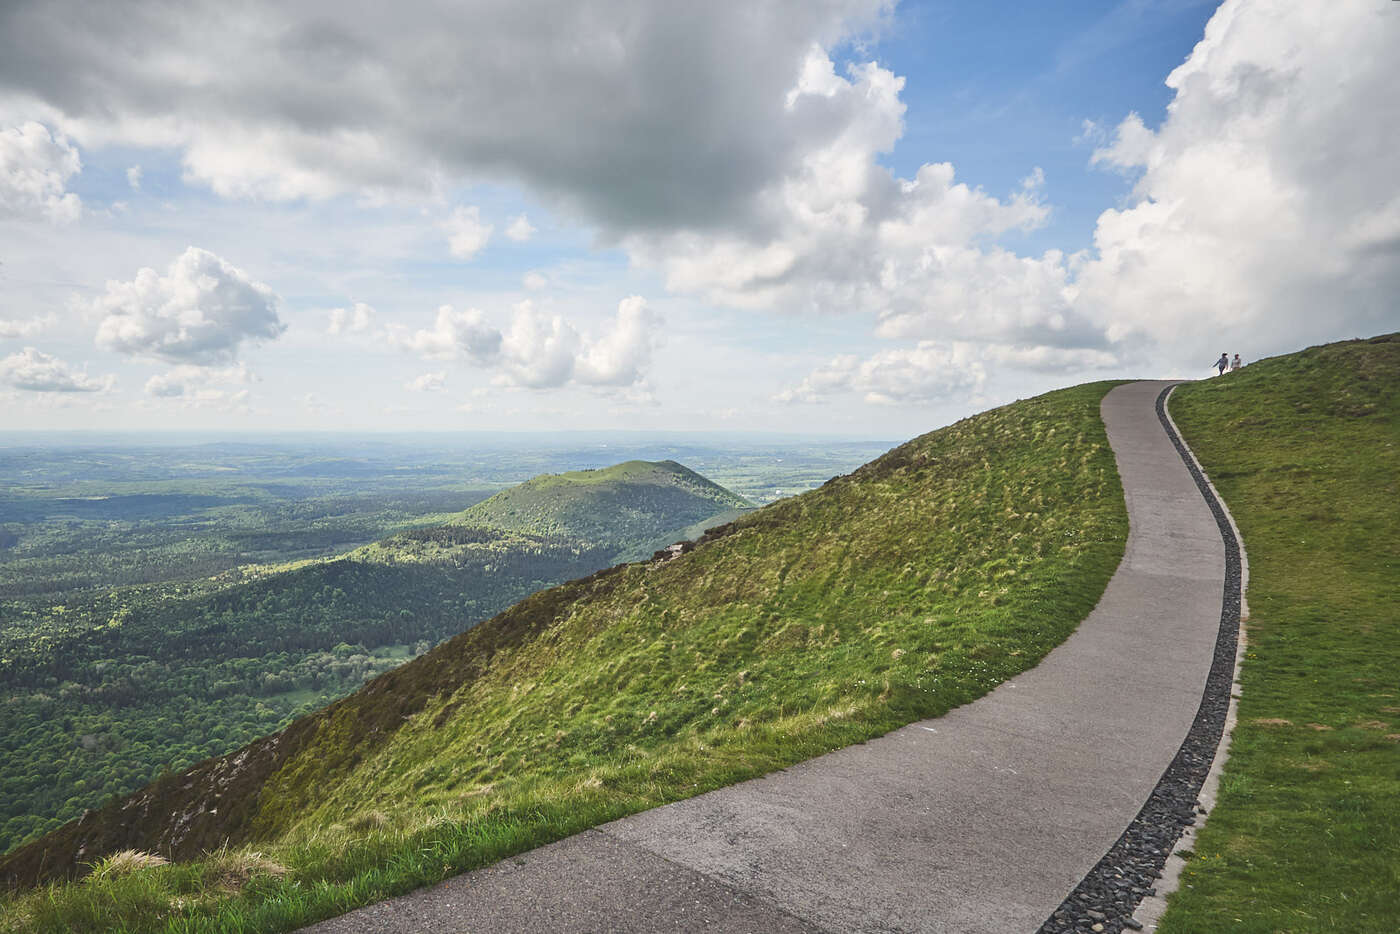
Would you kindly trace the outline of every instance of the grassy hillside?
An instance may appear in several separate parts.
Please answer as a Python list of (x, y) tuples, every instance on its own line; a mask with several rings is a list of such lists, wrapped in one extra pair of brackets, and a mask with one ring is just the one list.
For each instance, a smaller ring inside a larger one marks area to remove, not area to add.
[(501, 492), (463, 512), (454, 522), (464, 525), (502, 529), (539, 535), (560, 536), (616, 545), (619, 551), (631, 553), (642, 543), (652, 543), (662, 539), (660, 547), (686, 537), (680, 531), (724, 512), (752, 508), (749, 502), (673, 461), (650, 462), (633, 460), (602, 469), (543, 475)]
[(673, 530), (664, 545), (686, 536), (677, 529), (744, 501), (678, 464), (634, 461), (601, 470), (536, 478), (456, 517), (451, 524), (411, 529), (332, 560), (239, 569), (207, 580), (73, 595), (60, 605), (16, 602), (0, 606), (0, 698), (5, 713), (0, 738), (0, 852), (71, 819), (115, 794), (131, 792), (169, 768), (180, 772), (202, 759), (236, 748), (360, 687), (364, 682), (540, 589), (610, 566), (620, 551), (653, 546), (658, 531)]
[(1400, 334), (1331, 345), (1255, 363), (1238, 372), (1178, 389), (1170, 402), (1174, 418), (1230, 507), (1242, 533), (1250, 561), (1248, 653), (1241, 670), (1242, 696), (1220, 796), (1160, 930), (1164, 932), (1392, 932), (1400, 930), (1400, 649), (1396, 599), (1400, 592)]
[[(128, 846), (174, 856), (183, 862), (123, 874), (109, 861), (79, 883), (56, 883), (5, 902), (0, 922), (25, 931), (121, 926), (136, 930), (283, 930), (477, 866), (619, 816), (767, 772), (966, 703), (1032, 665), (1070, 633), (1096, 602), (1120, 558), (1128, 529), (1122, 495), (1098, 411), (1107, 384), (1092, 384), (1017, 403), (920, 437), (824, 487), (745, 515), (676, 557), (614, 568), (535, 595), (278, 735), (159, 782), (0, 860), (0, 877), (20, 881), (83, 872), (85, 864)], [(233, 848), (202, 856), (228, 838)]]

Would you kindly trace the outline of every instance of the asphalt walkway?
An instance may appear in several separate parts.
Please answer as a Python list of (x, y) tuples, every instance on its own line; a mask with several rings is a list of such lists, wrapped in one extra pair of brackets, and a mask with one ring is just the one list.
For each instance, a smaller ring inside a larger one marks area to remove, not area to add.
[(626, 818), (437, 885), (307, 928), (316, 934), (363, 932), (831, 932), (866, 931), (1034, 932), (1133, 820), (1183, 740), (1200, 704), (1220, 622), (1225, 550), (1214, 518), (1155, 414), (1154, 401), (1167, 382), (1139, 382), (1115, 388), (1103, 400), (1102, 413), (1122, 478), (1131, 525), (1125, 556), (1099, 604), (1072, 636), (1034, 668), (970, 705), (774, 774)]

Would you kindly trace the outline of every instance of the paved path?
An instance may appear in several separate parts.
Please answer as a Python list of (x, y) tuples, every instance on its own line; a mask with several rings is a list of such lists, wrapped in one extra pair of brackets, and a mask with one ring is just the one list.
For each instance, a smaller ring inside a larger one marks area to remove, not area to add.
[(370, 931), (435, 932), (836, 932), (861, 931), (1034, 932), (1134, 818), (1183, 739), (1200, 703), (1220, 620), (1225, 551), (1215, 521), (1154, 413), (1154, 400), (1166, 383), (1142, 382), (1117, 387), (1104, 398), (1102, 413), (1123, 481), (1131, 525), (1126, 555), (1097, 607), (1070, 638), (1034, 668), (970, 705), (768, 776), (623, 819), (498, 864), (307, 929), (318, 934)]

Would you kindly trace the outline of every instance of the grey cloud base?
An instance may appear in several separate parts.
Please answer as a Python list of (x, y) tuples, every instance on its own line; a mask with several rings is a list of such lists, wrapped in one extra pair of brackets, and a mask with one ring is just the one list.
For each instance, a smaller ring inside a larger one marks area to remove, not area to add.
[(362, 190), (431, 190), (442, 175), (522, 183), (616, 230), (728, 224), (751, 211), (753, 196), (790, 170), (804, 153), (842, 133), (852, 115), (819, 110), (790, 116), (783, 104), (812, 45), (833, 44), (878, 20), (886, 0), (749, 0), (700, 4), (660, 4), (634, 0), (521, 3), (499, 0), (468, 4), (327, 2), (161, 3), (92, 4), (78, 0), (22, 0), (0, 6), (0, 90), (62, 113), (89, 146), (110, 138), (146, 145), (182, 145), (186, 171), (224, 195), (293, 198)]
[(1216, 646), (1225, 576), (1225, 549), (1216, 521), (1153, 410), (1163, 383), (1143, 382), (1118, 387), (1101, 406), (1124, 486), (1132, 528), (1124, 559), (1096, 608), (1071, 637), (1035, 668), (972, 704), (775, 774), (627, 818), (474, 873), (307, 929), (318, 934), (364, 931), (569, 931), (752, 930), (1034, 932), (1124, 832), (1172, 762), (1199, 709)]

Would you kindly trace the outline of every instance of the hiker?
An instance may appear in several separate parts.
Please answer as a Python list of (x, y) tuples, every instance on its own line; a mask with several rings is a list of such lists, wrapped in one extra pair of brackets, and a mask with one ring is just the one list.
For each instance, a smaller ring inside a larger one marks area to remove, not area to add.
[(1240, 369), (1243, 365), (1238, 353), (1236, 353), (1231, 361), (1230, 370), (1232, 372)]
[(1229, 357), (1227, 352), (1222, 352), (1222, 353), (1218, 361), (1216, 361), (1215, 365), (1218, 369), (1220, 376), (1229, 368)]

